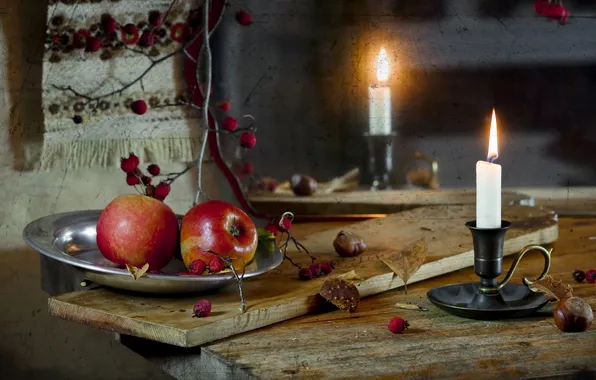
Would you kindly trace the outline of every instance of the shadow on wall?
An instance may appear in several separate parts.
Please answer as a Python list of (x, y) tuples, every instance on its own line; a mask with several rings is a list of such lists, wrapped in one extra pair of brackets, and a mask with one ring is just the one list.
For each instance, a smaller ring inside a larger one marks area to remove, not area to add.
[(5, 41), (9, 41), (6, 51), (7, 55), (5, 58), (6, 86), (8, 93), (10, 108), (9, 137), (11, 149), (13, 153), (13, 166), (15, 170), (31, 170), (38, 160), (43, 136), (42, 89), (42, 62), (47, 9), (47, 0), (22, 0), (15, 2), (11, 2), (12, 6), (7, 8), (8, 13), (4, 18), (2, 26), (5, 37)]

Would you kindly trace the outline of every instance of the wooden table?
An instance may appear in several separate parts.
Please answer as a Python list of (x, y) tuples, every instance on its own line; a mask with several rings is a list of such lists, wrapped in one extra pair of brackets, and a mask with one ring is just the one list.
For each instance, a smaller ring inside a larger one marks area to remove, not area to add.
[[(326, 378), (436, 379), (467, 378), (543, 378), (555, 376), (587, 375), (582, 378), (596, 378), (596, 324), (587, 332), (576, 334), (562, 333), (553, 324), (550, 304), (532, 318), (486, 322), (462, 319), (442, 312), (429, 303), (425, 295), (430, 288), (447, 283), (475, 280), (472, 268), (411, 285), (407, 295), (400, 289), (364, 299), (355, 314), (330, 309), (193, 349), (187, 349), (155, 343), (127, 336), (118, 336), (122, 343), (154, 363), (175, 378), (183, 379)], [(552, 274), (571, 282), (571, 272), (577, 268), (587, 270), (596, 266), (596, 218), (560, 218), (560, 239), (554, 246)], [(544, 262), (537, 253), (524, 258), (513, 281), (519, 283), (521, 276), (538, 274)], [(394, 316), (400, 316), (410, 321), (411, 327), (404, 335), (392, 335), (387, 328), (387, 322)], [(346, 222), (295, 224), (295, 235), (299, 237), (315, 231), (340, 225)], [(596, 309), (596, 284), (573, 284), (576, 295), (581, 296)], [(429, 311), (413, 311), (395, 308), (395, 303), (416, 303)], [(510, 258), (504, 261), (506, 270), (511, 262)]]

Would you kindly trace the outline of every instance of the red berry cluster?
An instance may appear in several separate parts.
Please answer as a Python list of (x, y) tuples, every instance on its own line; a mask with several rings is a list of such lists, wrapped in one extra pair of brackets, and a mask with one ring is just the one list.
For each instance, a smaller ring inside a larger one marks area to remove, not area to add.
[(217, 257), (213, 257), (210, 261), (208, 266), (203, 260), (197, 259), (191, 263), (188, 268), (188, 272), (182, 272), (177, 275), (203, 275), (208, 269), (208, 272), (213, 274), (218, 273), (222, 271), (226, 268), (226, 264), (221, 258)]
[(407, 320), (405, 320), (399, 317), (395, 317), (390, 320), (390, 321), (388, 325), (388, 328), (392, 333), (397, 334), (401, 334), (410, 326)]
[(299, 279), (305, 281), (325, 275), (329, 274), (333, 271), (334, 267), (334, 262), (324, 262), (322, 263), (315, 263), (310, 265), (309, 267), (300, 269), (298, 275)]
[(163, 201), (169, 194), (171, 189), (169, 181), (162, 181), (155, 186), (152, 184), (153, 178), (161, 174), (161, 170), (159, 166), (153, 163), (147, 167), (148, 176), (139, 168), (140, 160), (135, 154), (131, 153), (127, 158), (121, 158), (120, 168), (126, 173), (126, 183), (131, 186), (141, 185), (145, 190), (144, 194), (153, 198)]
[(585, 272), (581, 270), (575, 270), (572, 275), (573, 279), (578, 283), (582, 283), (585, 279), (587, 283), (596, 283), (596, 269), (591, 269)]

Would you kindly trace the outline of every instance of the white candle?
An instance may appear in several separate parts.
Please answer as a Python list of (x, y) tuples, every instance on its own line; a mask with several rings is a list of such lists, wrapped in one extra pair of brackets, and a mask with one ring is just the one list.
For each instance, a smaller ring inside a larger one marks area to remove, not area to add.
[(389, 61), (385, 49), (381, 49), (380, 53), (377, 59), (376, 67), (377, 77), (377, 82), (369, 87), (369, 131), (370, 135), (391, 135), (391, 90), (387, 83), (389, 72)]
[(501, 228), (501, 166), (488, 161), (494, 161), (498, 156), (498, 147), (496, 118), (494, 108), (493, 110), (490, 131), (489, 145), (487, 161), (478, 161), (476, 165), (476, 228)]

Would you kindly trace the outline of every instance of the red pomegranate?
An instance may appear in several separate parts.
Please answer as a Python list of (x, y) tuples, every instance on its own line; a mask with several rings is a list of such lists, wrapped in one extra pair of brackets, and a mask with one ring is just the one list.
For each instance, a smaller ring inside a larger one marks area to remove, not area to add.
[(179, 244), (179, 228), (176, 216), (170, 207), (158, 200), (144, 195), (136, 194), (120, 196), (111, 201), (100, 215), (96, 229), (97, 233), (96, 241), (101, 254), (109, 261), (122, 265), (128, 264), (139, 268), (148, 263), (150, 270), (159, 270), (165, 266), (173, 259)]

